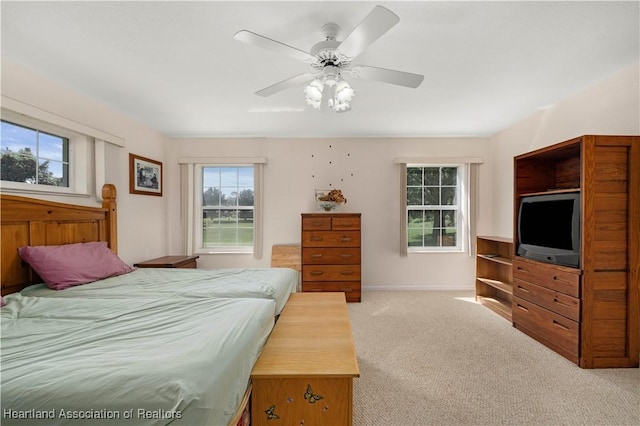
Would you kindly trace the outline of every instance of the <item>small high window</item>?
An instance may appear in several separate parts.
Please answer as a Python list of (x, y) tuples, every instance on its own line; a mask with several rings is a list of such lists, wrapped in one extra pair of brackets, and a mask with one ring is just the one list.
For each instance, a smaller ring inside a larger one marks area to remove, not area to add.
[(6, 181), (68, 188), (70, 184), (69, 138), (52, 133), (1, 120), (0, 165), (1, 180)]

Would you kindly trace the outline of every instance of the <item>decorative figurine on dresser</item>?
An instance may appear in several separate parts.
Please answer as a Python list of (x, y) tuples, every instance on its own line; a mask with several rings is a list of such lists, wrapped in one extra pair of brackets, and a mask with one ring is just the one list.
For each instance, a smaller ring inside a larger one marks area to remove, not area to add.
[(302, 233), (301, 237), (302, 255), (302, 292), (344, 292), (348, 302), (361, 302), (361, 213), (303, 213), (302, 218)]

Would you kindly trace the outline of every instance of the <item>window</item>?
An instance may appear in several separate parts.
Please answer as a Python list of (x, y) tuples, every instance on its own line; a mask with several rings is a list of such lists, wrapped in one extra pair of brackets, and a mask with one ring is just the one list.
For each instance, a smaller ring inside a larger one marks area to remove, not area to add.
[(20, 182), (30, 184), (63, 187), (69, 187), (69, 138), (2, 120), (1, 123), (0, 162), (1, 177), (2, 181)]
[(202, 248), (252, 248), (254, 243), (254, 166), (201, 166), (200, 172), (202, 184), (201, 201), (201, 212)]
[(463, 239), (462, 188), (464, 166), (454, 165), (408, 165), (406, 167), (406, 222), (407, 244), (410, 251), (459, 251), (463, 249)]
[(186, 254), (250, 253), (257, 259), (262, 258), (262, 183), (263, 169), (267, 158), (259, 157), (183, 157), (178, 159), (181, 170), (181, 195), (182, 239), (183, 249)]
[[(91, 177), (99, 152), (92, 137), (79, 131), (91, 131), (91, 129), (54, 115), (31, 109), (23, 113), (2, 108), (0, 126), (1, 187), (3, 192), (28, 193), (43, 193), (70, 196), (87, 196), (90, 192)], [(42, 114), (46, 119), (39, 119), (26, 113)], [(11, 103), (11, 99), (3, 97), (3, 102)], [(98, 184), (99, 176), (95, 175), (94, 183)], [(20, 109), (21, 103), (14, 105)], [(74, 126), (80, 129), (75, 131)], [(62, 125), (55, 124), (60, 121)]]

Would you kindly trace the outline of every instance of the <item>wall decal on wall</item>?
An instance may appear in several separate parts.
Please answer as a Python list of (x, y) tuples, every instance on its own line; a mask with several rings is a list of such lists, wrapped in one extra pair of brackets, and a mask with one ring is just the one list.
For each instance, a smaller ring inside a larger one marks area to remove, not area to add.
[(350, 164), (352, 157), (350, 152), (342, 152), (331, 144), (329, 144), (326, 149), (311, 154), (311, 158), (313, 164), (311, 177), (316, 181), (316, 188), (322, 187), (331, 188), (335, 188), (338, 183), (344, 182), (346, 177), (354, 177), (354, 171), (349, 169), (353, 166)]

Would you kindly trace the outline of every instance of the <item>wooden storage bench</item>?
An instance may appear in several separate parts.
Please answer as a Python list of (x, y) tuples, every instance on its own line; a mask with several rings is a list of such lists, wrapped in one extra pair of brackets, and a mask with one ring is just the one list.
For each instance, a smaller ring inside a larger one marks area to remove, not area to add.
[(252, 425), (352, 425), (352, 411), (353, 377), (359, 377), (359, 371), (345, 296), (342, 292), (322, 293), (292, 293), (252, 372), (252, 386), (251, 419)]

